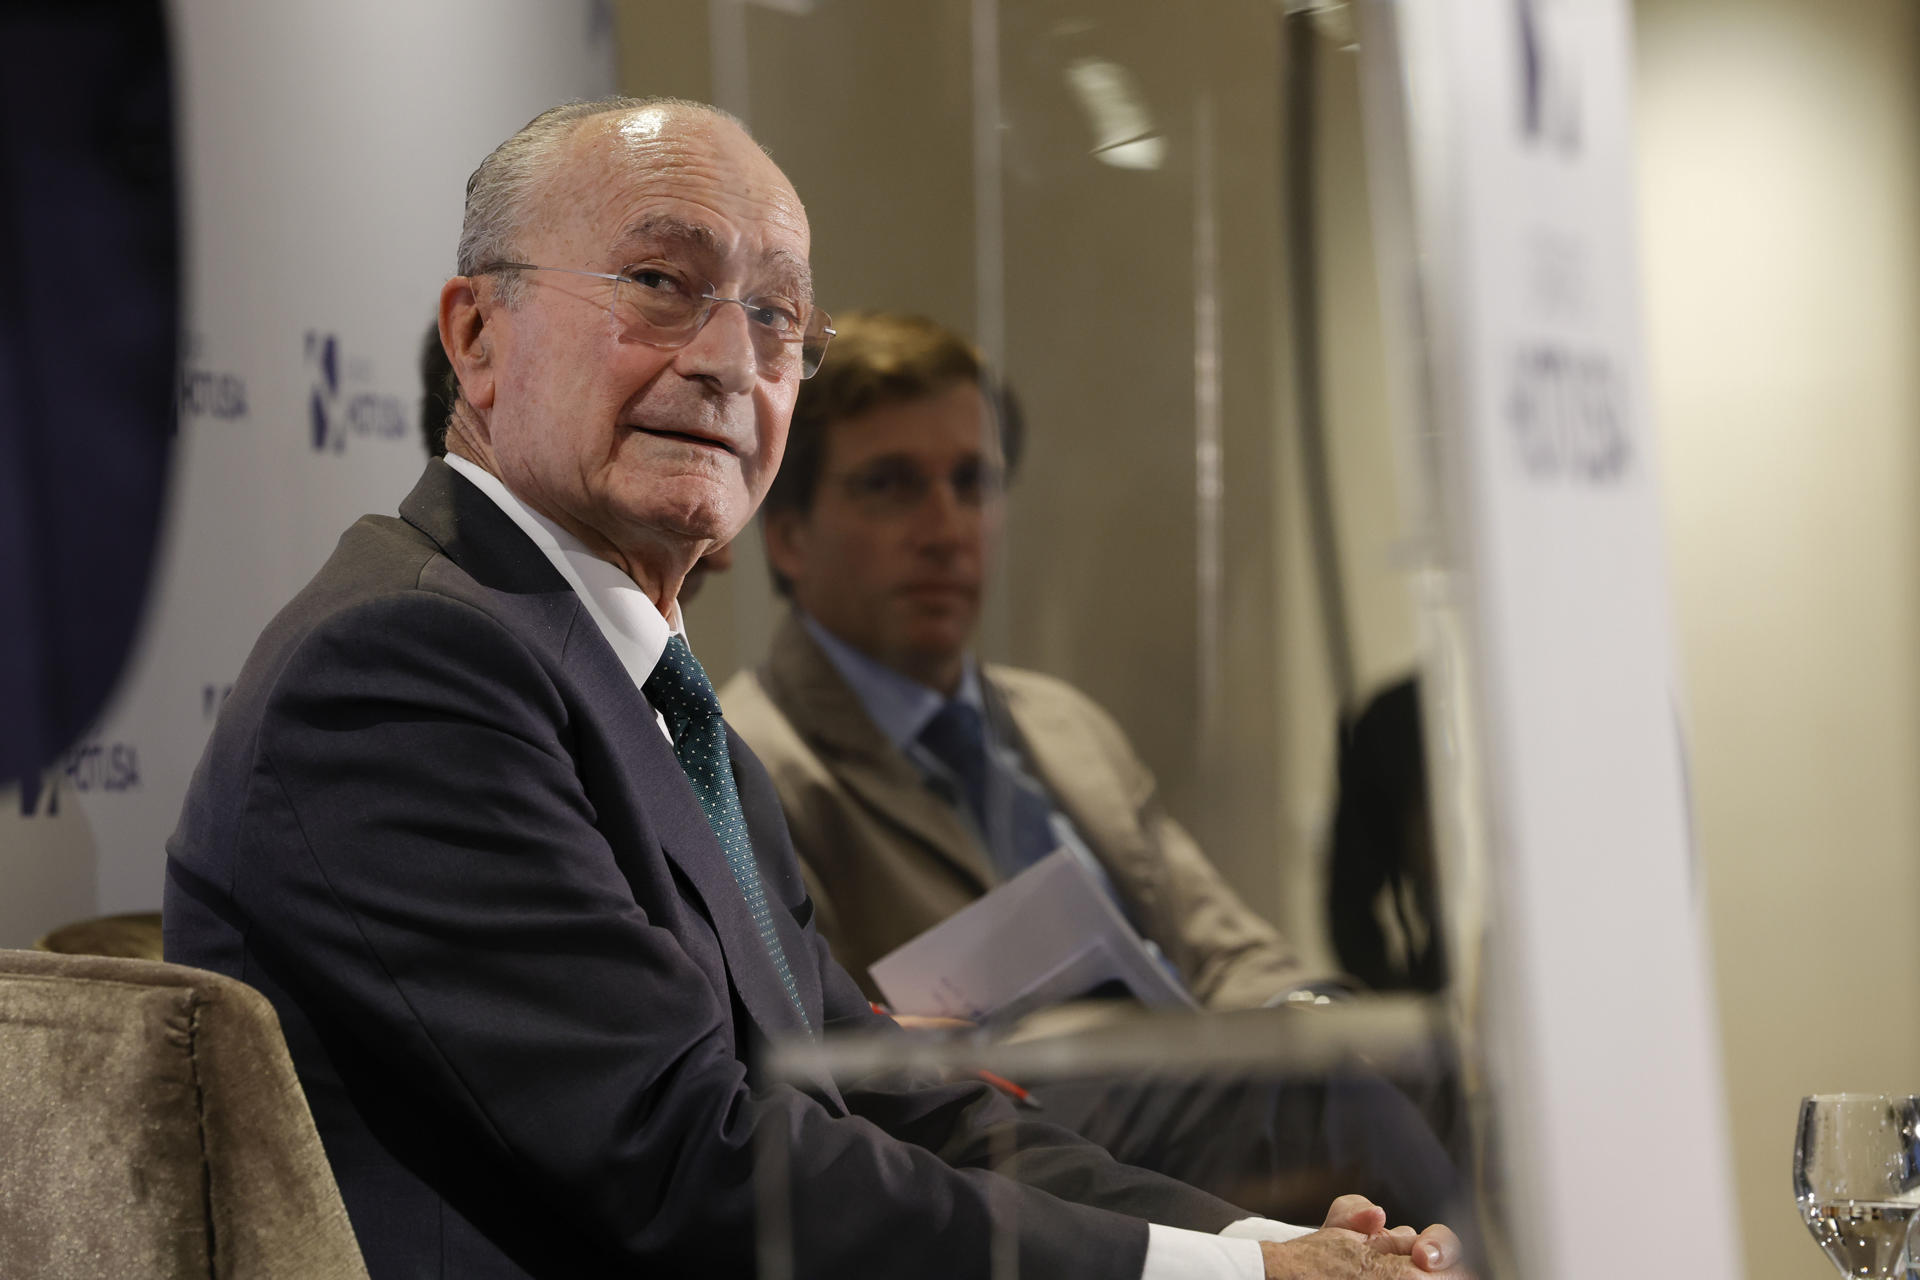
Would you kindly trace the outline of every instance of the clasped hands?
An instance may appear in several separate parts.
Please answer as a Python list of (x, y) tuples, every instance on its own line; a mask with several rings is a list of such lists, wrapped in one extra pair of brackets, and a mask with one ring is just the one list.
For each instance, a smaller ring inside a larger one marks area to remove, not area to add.
[(1440, 1272), (1452, 1280), (1473, 1280), (1462, 1267), (1463, 1249), (1456, 1234), (1441, 1224), (1419, 1232), (1408, 1226), (1386, 1229), (1386, 1212), (1360, 1195), (1345, 1195), (1334, 1201), (1320, 1231), (1283, 1243), (1261, 1242), (1266, 1280), (1346, 1280), (1350, 1277), (1386, 1280)]

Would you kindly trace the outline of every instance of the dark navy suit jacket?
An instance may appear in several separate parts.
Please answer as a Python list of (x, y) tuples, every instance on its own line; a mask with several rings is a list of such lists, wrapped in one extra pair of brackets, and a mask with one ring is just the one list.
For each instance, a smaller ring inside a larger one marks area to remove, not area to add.
[[(1147, 1218), (1213, 1232), (1242, 1214), (1219, 1200), (1125, 1165), (1063, 1130), (1022, 1120), (993, 1092), (974, 1085), (762, 1086), (749, 1077), (755, 1045), (798, 1024), (722, 853), (650, 707), (563, 579), (491, 500), (436, 460), (394, 518), (364, 517), (345, 534), (330, 561), (263, 633), (222, 712), (169, 847), (165, 908), (168, 958), (249, 981), (273, 1000), (373, 1277), (570, 1277), (617, 1273), (736, 1275), (754, 1268), (754, 1135), (779, 1134), (792, 1154), (788, 1206), (797, 1276), (984, 1276), (994, 1231), (1014, 1233), (1023, 1276), (1139, 1276)], [(771, 781), (737, 738), (733, 763), (756, 854), (809, 1018), (829, 1032), (879, 1023), (818, 936)], [(1017, 1182), (987, 1172), (990, 1126), (1018, 1126)]]

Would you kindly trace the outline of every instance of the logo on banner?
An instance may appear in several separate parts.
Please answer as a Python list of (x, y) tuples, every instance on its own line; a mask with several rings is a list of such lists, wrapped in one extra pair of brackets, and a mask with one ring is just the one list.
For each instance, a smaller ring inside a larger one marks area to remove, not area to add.
[(131, 743), (84, 740), (69, 752), (57, 770), (21, 779), (20, 801), (22, 817), (55, 816), (59, 813), (59, 794), (62, 787), (77, 793), (121, 793), (140, 790), (141, 772), (137, 748)]
[(35, 772), (20, 779), (20, 804), (22, 817), (55, 816), (58, 812), (58, 794), (54, 776)]
[(1521, 131), (1528, 143), (1546, 145), (1568, 157), (1579, 155), (1583, 132), (1577, 34), (1569, 31), (1566, 0), (1517, 0), (1522, 92)]
[(239, 374), (207, 367), (199, 359), (204, 342), (202, 334), (189, 332), (183, 344), (183, 358), (178, 377), (178, 412), (181, 417), (230, 421), (247, 417), (249, 406), (246, 381)]
[(372, 389), (370, 372), (365, 359), (344, 360), (339, 335), (311, 330), (305, 336), (305, 360), (312, 380), (308, 400), (308, 423), (312, 450), (323, 453), (343, 453), (349, 440), (401, 440), (409, 434), (409, 412), (399, 397)]
[(1617, 366), (1606, 351), (1583, 351), (1549, 342), (1522, 345), (1514, 355), (1507, 406), (1508, 418), (1524, 468), (1536, 481), (1564, 478), (1589, 484), (1608, 484), (1622, 477), (1631, 462), (1632, 450), (1627, 428), (1627, 408)]

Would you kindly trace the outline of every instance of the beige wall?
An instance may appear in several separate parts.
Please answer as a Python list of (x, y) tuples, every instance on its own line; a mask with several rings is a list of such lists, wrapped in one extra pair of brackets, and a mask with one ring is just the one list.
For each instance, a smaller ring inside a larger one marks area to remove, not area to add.
[[(1415, 664), (1415, 626), (1402, 546), (1407, 524), (1400, 509), (1396, 426), (1390, 414), (1360, 107), (1357, 54), (1324, 37), (1316, 37), (1314, 168), (1324, 426), (1340, 575), (1357, 703), (1410, 672)], [(1334, 803), (1335, 724), (1340, 710), (1311, 562), (1313, 547), (1306, 519), (1307, 487), (1293, 418), (1283, 419), (1274, 492), (1278, 574), (1282, 595), (1272, 652), (1283, 682), (1278, 711), (1284, 737), (1279, 788), (1285, 800), (1289, 924), (1300, 936), (1317, 939), (1324, 930), (1324, 858)]]
[(1748, 1273), (1757, 1280), (1827, 1274), (1792, 1206), (1787, 1180), (1795, 1102), (1808, 1091), (1920, 1091), (1920, 949), (1913, 926), (1920, 885), (1920, 343), (1920, 5), (1904, 0), (1809, 5), (1786, 0), (1648, 0), (1638, 6), (1640, 180), (1649, 328), (1680, 636), (1692, 730), (1697, 828), (1705, 862)]

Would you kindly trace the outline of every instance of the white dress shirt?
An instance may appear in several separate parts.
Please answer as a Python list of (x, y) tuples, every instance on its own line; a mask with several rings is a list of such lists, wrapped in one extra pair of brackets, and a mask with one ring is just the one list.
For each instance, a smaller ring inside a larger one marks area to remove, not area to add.
[[(685, 634), (677, 603), (671, 623), (638, 585), (617, 567), (593, 554), (575, 536), (521, 502), (498, 478), (464, 458), (448, 453), (444, 461), (499, 507), (533, 542), (578, 595), (584, 607), (638, 688), (642, 688), (660, 659), (672, 634)], [(1314, 1230), (1260, 1218), (1249, 1218), (1230, 1225), (1218, 1235), (1150, 1223), (1148, 1247), (1141, 1280), (1262, 1280), (1264, 1269), (1259, 1240), (1291, 1240)], [(655, 713), (661, 731), (671, 738), (663, 717)]]
[[(450, 453), (444, 456), (447, 464), (494, 502), (530, 539), (569, 584), (639, 690), (659, 663), (671, 635), (685, 634), (682, 617), (676, 603), (674, 619), (669, 623), (649, 596), (623, 571), (595, 554), (562, 527), (525, 505), (495, 476), (469, 461)], [(662, 732), (672, 739), (662, 714), (655, 712)]]

